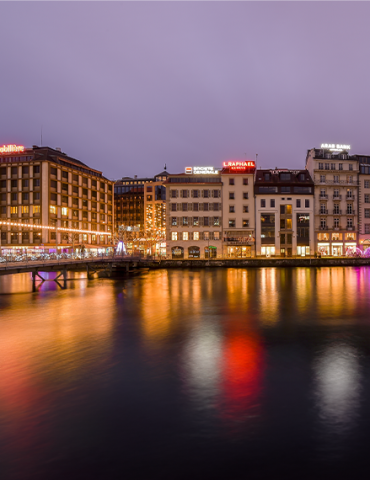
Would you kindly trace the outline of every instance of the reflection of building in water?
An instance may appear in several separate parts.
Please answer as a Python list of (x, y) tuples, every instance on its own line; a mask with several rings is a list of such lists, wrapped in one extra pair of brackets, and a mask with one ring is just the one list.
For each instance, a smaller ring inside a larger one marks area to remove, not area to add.
[(343, 433), (354, 425), (355, 420), (358, 413), (360, 397), (360, 370), (358, 354), (357, 350), (352, 346), (347, 345), (338, 342), (325, 349), (317, 358), (314, 364), (316, 401), (320, 420), (329, 434), (334, 430), (337, 433)]
[(279, 293), (277, 289), (276, 277), (282, 273), (275, 268), (262, 268), (260, 271), (259, 282), (260, 280), (259, 299), (259, 307), (261, 314), (261, 322), (267, 325), (274, 325), (278, 320), (280, 312), (279, 307)]

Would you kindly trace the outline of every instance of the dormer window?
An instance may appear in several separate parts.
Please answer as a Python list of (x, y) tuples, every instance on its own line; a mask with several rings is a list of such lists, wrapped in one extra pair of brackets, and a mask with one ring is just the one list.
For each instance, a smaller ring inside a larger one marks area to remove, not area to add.
[(281, 173), (280, 176), (280, 180), (283, 181), (290, 181), (291, 179), (291, 174), (289, 173)]
[(264, 179), (265, 181), (269, 181), (270, 179), (270, 174), (269, 173), (265, 173), (264, 175)]

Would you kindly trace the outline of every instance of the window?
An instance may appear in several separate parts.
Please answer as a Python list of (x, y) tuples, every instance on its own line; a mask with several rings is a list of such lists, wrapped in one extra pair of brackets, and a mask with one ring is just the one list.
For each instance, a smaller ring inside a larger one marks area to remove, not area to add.
[(182, 203), (182, 211), (187, 211), (188, 209), (188, 204), (186, 203)]
[(62, 207), (62, 215), (66, 216), (68, 213), (68, 209), (66, 207)]
[(243, 178), (243, 185), (248, 185), (248, 178)]
[(192, 191), (192, 195), (194, 198), (198, 198), (199, 196), (199, 190), (194, 190)]
[(365, 194), (364, 197), (364, 203), (370, 203), (370, 194)]
[(349, 170), (352, 171), (353, 169), (353, 164), (349, 164)]
[(322, 229), (326, 229), (326, 219), (321, 218), (320, 221), (320, 228)]
[(339, 218), (334, 218), (334, 228), (339, 228)]
[(177, 241), (178, 237), (178, 233), (176, 232), (172, 232), (171, 235), (171, 240), (173, 241)]
[(291, 174), (289, 173), (281, 173), (280, 176), (280, 180), (285, 181), (290, 181), (291, 179)]
[(199, 217), (193, 217), (193, 226), (198, 226), (199, 224)]
[(203, 211), (208, 211), (209, 209), (209, 204), (207, 203), (203, 203)]
[(213, 204), (213, 209), (214, 211), (218, 211), (219, 209), (219, 205), (220, 205), (222, 204), (214, 203)]
[(353, 212), (352, 208), (352, 204), (350, 203), (348, 203), (347, 206), (347, 214), (352, 214)]
[(230, 200), (234, 200), (235, 198), (235, 193), (233, 192), (229, 192), (229, 198)]
[(339, 204), (334, 204), (334, 212), (332, 213), (337, 214), (341, 213), (340, 212), (339, 208)]
[(56, 214), (56, 207), (52, 205), (48, 208), (50, 209), (50, 213), (52, 214)]
[(193, 240), (199, 240), (199, 232), (194, 232), (193, 235)]
[(214, 240), (220, 240), (220, 232), (214, 232), (213, 234)]
[(270, 207), (273, 208), (275, 207), (275, 199), (270, 199)]
[(177, 217), (171, 217), (171, 225), (173, 226), (177, 226)]
[(235, 185), (235, 183), (234, 178), (229, 178), (229, 185)]
[(11, 180), (11, 188), (16, 188), (18, 187), (18, 183), (17, 180)]
[(310, 203), (309, 199), (305, 199), (305, 208), (309, 208), (310, 207)]
[(189, 236), (188, 232), (183, 232), (183, 240), (185, 241), (189, 240)]
[(189, 194), (188, 196), (188, 190), (181, 190), (181, 197), (184, 198), (188, 198)]
[(330, 170), (330, 164), (329, 163), (325, 163), (325, 170)]
[(301, 200), (300, 199), (296, 199), (296, 208), (301, 208)]
[(339, 183), (339, 176), (338, 175), (334, 175), (334, 183), (337, 184)]
[(40, 213), (40, 206), (38, 205), (34, 205), (33, 208), (33, 214), (37, 214)]
[(352, 228), (353, 226), (353, 220), (350, 216), (350, 218), (347, 218), (347, 228)]
[(18, 212), (18, 208), (19, 207), (15, 206), (10, 208), (11, 214), (17, 214)]
[(210, 238), (209, 232), (205, 232), (203, 233), (204, 237), (204, 240), (209, 240)]
[(249, 220), (247, 219), (246, 219), (242, 220), (243, 229), (244, 228), (248, 228), (249, 226)]
[(230, 205), (229, 208), (229, 213), (235, 213), (235, 206), (234, 205)]
[(213, 190), (213, 197), (216, 198), (220, 197), (221, 195), (220, 196), (220, 191), (218, 190)]
[(339, 163), (339, 170), (343, 170), (343, 164), (341, 163)]
[(365, 180), (364, 183), (364, 188), (370, 188), (370, 181), (369, 180)]
[(364, 217), (366, 218), (370, 218), (370, 209), (364, 209)]
[(320, 203), (320, 213), (322, 214), (326, 214), (326, 206), (323, 202), (321, 205)]
[(12, 193), (11, 196), (11, 200), (13, 201), (17, 201), (18, 196), (17, 193)]
[(286, 228), (291, 230), (292, 228), (292, 220), (293, 219), (289, 218), (287, 219), (286, 220)]
[(365, 234), (369, 234), (370, 232), (370, 222), (369, 224), (365, 224)]
[(11, 175), (14, 176), (12, 175), (17, 175), (18, 171), (18, 168), (16, 167), (11, 167)]
[(33, 183), (34, 188), (40, 187), (40, 179), (35, 179), (34, 178)]
[(265, 181), (269, 181), (270, 179), (270, 174), (269, 173), (265, 173), (264, 175), (264, 179)]
[(319, 163), (319, 170), (323, 170), (324, 168), (323, 167), (323, 163)]
[(334, 189), (333, 197), (335, 198), (339, 198), (339, 191), (338, 189)]
[(21, 213), (24, 214), (29, 214), (29, 206), (27, 205), (22, 205), (21, 208)]
[(249, 208), (248, 205), (243, 205), (243, 213), (248, 213), (249, 212)]
[(22, 179), (22, 188), (28, 188), (29, 186), (29, 181), (28, 179), (24, 179), (23, 181)]
[(219, 218), (220, 217), (214, 217), (213, 220), (213, 224), (214, 226), (218, 226), (220, 225)]
[(171, 203), (171, 211), (173, 212), (177, 211), (177, 204), (175, 203)]
[(287, 186), (282, 186), (281, 189), (281, 193), (290, 193), (291, 191), (291, 187)]
[(348, 177), (347, 175), (347, 183), (353, 183), (353, 176), (349, 175)]
[(203, 197), (205, 198), (209, 198), (209, 190), (203, 190)]
[(335, 163), (331, 163), (331, 170), (335, 170), (336, 168), (336, 167)]
[[(78, 212), (77, 210), (73, 210), (73, 217), (77, 217), (78, 219)], [(67, 215), (67, 208), (66, 211), (65, 215)], [(64, 215), (63, 212), (63, 208), (62, 211), (62, 215)]]
[(62, 196), (61, 199), (62, 203), (67, 203), (68, 205), (68, 196)]
[[(68, 179), (68, 172), (64, 171), (62, 171), (62, 178), (64, 179)], [(96, 183), (95, 181), (95, 185), (96, 187)]]
[(235, 228), (235, 219), (229, 219), (229, 228)]
[(205, 226), (209, 226), (209, 217), (203, 217), (203, 225)]
[(326, 179), (326, 176), (324, 175), (320, 175), (320, 183), (325, 183)]
[(197, 203), (193, 203), (193, 211), (199, 211), (199, 204)]
[(243, 192), (243, 199), (246, 200), (248, 199), (248, 192)]
[(28, 201), (29, 199), (29, 194), (30, 193), (26, 192), (22, 194), (22, 201)]
[(266, 200), (265, 199), (261, 199), (261, 208), (264, 208), (266, 205)]
[(184, 226), (188, 226), (188, 217), (182, 217), (182, 225)]

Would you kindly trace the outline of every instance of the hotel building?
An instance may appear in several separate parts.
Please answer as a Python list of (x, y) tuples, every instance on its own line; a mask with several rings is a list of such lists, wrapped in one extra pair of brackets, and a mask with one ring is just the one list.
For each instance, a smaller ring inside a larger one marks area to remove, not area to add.
[(247, 258), (255, 255), (255, 218), (254, 213), (255, 209), (254, 198), (254, 184), (255, 162), (251, 161), (230, 161), (223, 163), (224, 167), (221, 172), (221, 180), (223, 185), (222, 192), (222, 216), (223, 238), (223, 256), (229, 258)]
[(309, 150), (306, 157), (306, 168), (309, 172), (315, 184), (315, 239), (316, 251), (323, 256), (327, 255), (340, 256), (356, 250), (358, 239), (358, 202), (359, 166), (357, 157), (348, 155), (349, 145), (329, 145), (325, 144), (319, 149), (314, 148)]
[(113, 218), (113, 182), (103, 177), (102, 173), (69, 156), (58, 149), (34, 146), (30, 148), (13, 145), (3, 146), (0, 150), (0, 213), (2, 249), (42, 248), (53, 252), (57, 247), (67, 249), (72, 246), (97, 249), (112, 246)]
[(220, 173), (212, 167), (186, 167), (186, 174), (169, 175), (166, 184), (167, 236), (167, 258), (176, 259), (218, 258), (222, 256), (222, 183)]
[(359, 215), (358, 216), (359, 220), (358, 243), (362, 246), (364, 251), (370, 247), (370, 156), (365, 156), (355, 155), (359, 163), (358, 206)]
[(298, 170), (277, 169), (273, 170), (257, 170), (254, 189), (255, 193), (255, 206), (256, 256), (304, 256), (313, 254), (314, 242), (314, 208), (313, 203), (314, 184), (307, 170)]

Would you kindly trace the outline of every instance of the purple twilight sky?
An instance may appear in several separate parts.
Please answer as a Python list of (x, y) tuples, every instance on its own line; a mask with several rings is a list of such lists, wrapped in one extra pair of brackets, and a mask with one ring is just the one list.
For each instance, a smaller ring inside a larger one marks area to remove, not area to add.
[(59, 147), (68, 154), (103, 172), (106, 177), (115, 179), (125, 176), (151, 176), (163, 170), (165, 162), (170, 173), (183, 172), (185, 166), (199, 165), (220, 167), (223, 160), (258, 157), (258, 167), (304, 168), (306, 150), (323, 142), (351, 144), (353, 153), (370, 154), (369, 120), (370, 116), (370, 37), (369, 32), (370, 2), (230, 2), (109, 2), (39, 2), (0, 2), (1, 95), (1, 125), (0, 144), (39, 145), (41, 125), (44, 145)]

